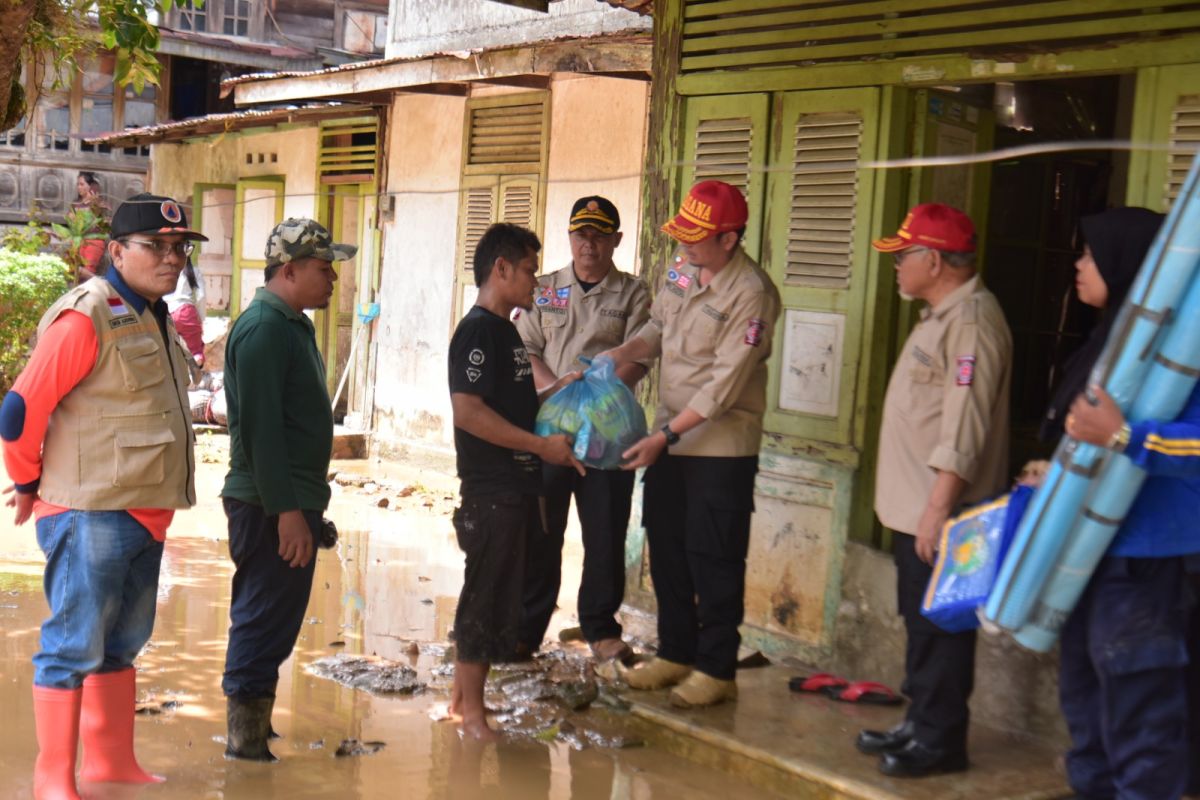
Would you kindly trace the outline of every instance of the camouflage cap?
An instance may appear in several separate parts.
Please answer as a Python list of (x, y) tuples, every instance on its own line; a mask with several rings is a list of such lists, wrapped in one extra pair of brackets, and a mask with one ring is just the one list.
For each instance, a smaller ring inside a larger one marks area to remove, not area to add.
[(273, 228), (268, 238), (265, 250), (266, 264), (268, 268), (278, 266), (301, 258), (312, 257), (328, 261), (340, 261), (353, 258), (358, 249), (356, 245), (334, 243), (328, 230), (316, 221), (305, 218), (290, 218), (278, 224)]

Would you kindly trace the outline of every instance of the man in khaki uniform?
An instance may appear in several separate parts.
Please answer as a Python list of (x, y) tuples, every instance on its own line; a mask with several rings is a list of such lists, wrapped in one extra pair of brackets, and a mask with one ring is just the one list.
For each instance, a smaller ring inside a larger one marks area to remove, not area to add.
[[(629, 519), (634, 475), (626, 471), (588, 468), (583, 477), (570, 467), (542, 464), (547, 539), (528, 548), (518, 656), (538, 651), (555, 607), (561, 580), (561, 552), (572, 496), (576, 502), (582, 533), (584, 560), (577, 607), (582, 631), (597, 659), (626, 658), (633, 652), (621, 639), (622, 627), (614, 617), (623, 600), (625, 534)], [(560, 270), (541, 276), (533, 308), (517, 312), (515, 323), (528, 352), (537, 388), (549, 387), (562, 375), (584, 368), (579, 359), (618, 346), (640, 329), (649, 316), (649, 293), (642, 281), (616, 268), (612, 254), (621, 241), (619, 210), (607, 199), (591, 195), (575, 202), (568, 225), (572, 262)], [(631, 386), (645, 375), (645, 365), (630, 361), (617, 374)]]
[(980, 282), (974, 269), (975, 233), (969, 217), (952, 207), (931, 203), (917, 206), (909, 213), (896, 236), (874, 241), (875, 250), (894, 254), (900, 296), (928, 303), (902, 349), (887, 388), (881, 427), (874, 508), (881, 522), (894, 531), (899, 613), (904, 617), (907, 632), (904, 693), (911, 699), (905, 722), (889, 731), (861, 731), (856, 744), (863, 753), (881, 754), (880, 771), (898, 777), (917, 777), (967, 768), (968, 700), (973, 687), (975, 631), (949, 634), (922, 617), (920, 608), (943, 525), (959, 505), (978, 501), (1003, 489), (1008, 480), (1007, 465), (1012, 338), (997, 300)]
[(613, 353), (618, 362), (662, 355), (656, 431), (626, 451), (627, 469), (646, 466), (643, 520), (650, 548), (651, 571), (658, 604), (659, 655), (649, 664), (625, 673), (632, 688), (651, 689), (675, 685), (670, 700), (679, 707), (712, 705), (736, 697), (735, 675), (754, 484), (766, 402), (767, 362), (781, 302), (771, 278), (739, 247), (747, 219), (746, 201), (737, 188), (719, 181), (703, 181), (692, 188), (678, 216), (662, 227), (683, 246), (655, 299), (649, 323), (630, 341)]

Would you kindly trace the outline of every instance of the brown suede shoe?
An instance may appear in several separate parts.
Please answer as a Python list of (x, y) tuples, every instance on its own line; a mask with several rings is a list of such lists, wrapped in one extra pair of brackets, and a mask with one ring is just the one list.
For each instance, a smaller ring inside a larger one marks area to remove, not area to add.
[(645, 690), (661, 689), (677, 684), (692, 674), (692, 667), (656, 657), (646, 665), (631, 669), (621, 669), (621, 675), (629, 686), (634, 689)]
[(693, 671), (688, 678), (673, 689), (670, 694), (670, 701), (673, 706), (683, 708), (705, 707), (718, 704), (727, 700), (737, 700), (737, 681), (717, 679), (699, 671)]
[(596, 660), (602, 662), (616, 659), (627, 664), (634, 654), (632, 648), (621, 639), (614, 637), (598, 640), (590, 643), (591, 650)]

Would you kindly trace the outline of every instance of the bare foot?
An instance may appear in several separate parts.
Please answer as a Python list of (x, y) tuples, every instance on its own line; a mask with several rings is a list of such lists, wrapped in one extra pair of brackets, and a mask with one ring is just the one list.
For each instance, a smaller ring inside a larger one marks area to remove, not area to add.
[(462, 731), (465, 737), (481, 742), (487, 743), (500, 741), (501, 736), (487, 725), (486, 719), (464, 719), (462, 725)]

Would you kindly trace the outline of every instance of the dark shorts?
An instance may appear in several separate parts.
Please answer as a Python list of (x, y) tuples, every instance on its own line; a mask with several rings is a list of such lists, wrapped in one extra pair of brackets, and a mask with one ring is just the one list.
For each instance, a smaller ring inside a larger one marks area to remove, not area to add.
[(455, 617), (455, 638), (458, 660), (471, 663), (485, 663), (511, 660), (516, 648), (521, 615), (524, 571), (527, 544), (531, 536), (539, 533), (542, 525), (538, 497), (513, 493), (482, 496), (464, 495), (453, 519), (458, 542), (466, 557), (464, 582)]

